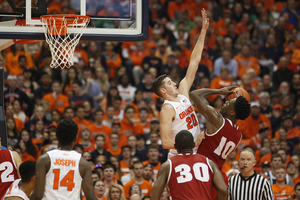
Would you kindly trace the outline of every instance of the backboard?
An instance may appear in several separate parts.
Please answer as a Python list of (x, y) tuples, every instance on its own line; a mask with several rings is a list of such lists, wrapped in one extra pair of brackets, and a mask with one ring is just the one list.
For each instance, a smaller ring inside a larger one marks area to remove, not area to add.
[(88, 26), (84, 32), (80, 40), (113, 41), (133, 41), (146, 40), (148, 36), (149, 14), (148, 0), (19, 0), (17, 5), (14, 0), (7, 0), (7, 2), (3, 1), (0, 7), (0, 39), (15, 39), (38, 40), (45, 40), (45, 36), (41, 25), (40, 16), (48, 14), (77, 14), (90, 16), (90, 21)]

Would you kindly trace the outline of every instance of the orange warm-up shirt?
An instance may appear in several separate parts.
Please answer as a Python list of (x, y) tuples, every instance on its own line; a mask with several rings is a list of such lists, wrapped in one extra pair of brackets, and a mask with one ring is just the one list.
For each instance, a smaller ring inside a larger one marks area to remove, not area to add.
[(294, 191), (293, 187), (292, 187), (288, 185), (283, 186), (285, 187), (280, 187), (275, 183), (276, 184), (272, 185), (272, 189), (274, 194), (275, 200), (278, 199), (278, 200), (281, 199), (288, 199), (289, 196), (293, 195)]
[(143, 126), (138, 122), (136, 122), (136, 126), (135, 126), (132, 124), (128, 123), (127, 119), (126, 118), (121, 121), (121, 129), (125, 137), (126, 135), (127, 137), (133, 134), (133, 135), (144, 134)]
[(124, 175), (128, 174), (130, 171), (130, 166), (128, 162), (128, 164), (126, 163), (122, 160), (121, 162), (120, 160), (120, 168), (123, 174)]
[(253, 137), (257, 134), (259, 130), (259, 126), (260, 122), (267, 123), (265, 124), (269, 127), (270, 133), (270, 134), (272, 133), (272, 129), (270, 121), (268, 117), (267, 117), (263, 114), (259, 114), (259, 115), (258, 119), (254, 119), (251, 114), (250, 115), (247, 119), (243, 120), (239, 120), (237, 123), (242, 134), (244, 139), (248, 138), (252, 138)]
[(109, 137), (112, 132), (111, 128), (107, 126), (103, 125), (99, 127), (100, 126), (96, 126), (94, 123), (88, 126), (89, 131), (90, 129), (91, 135), (91, 139), (93, 139), (97, 136), (95, 135), (101, 134), (108, 138), (109, 138)]
[(175, 17), (175, 13), (178, 12), (179, 12), (183, 10), (189, 10), (189, 6), (185, 3), (182, 3), (178, 4), (174, 1), (175, 2), (170, 2), (168, 5), (168, 15), (170, 19), (171, 19)]
[(108, 53), (109, 59), (107, 56), (106, 58), (107, 64), (110, 70), (109, 74), (109, 78), (112, 79), (115, 75), (115, 73), (116, 69), (120, 67), (122, 63), (122, 62), (121, 58), (119, 54), (115, 54), (115, 55), (114, 57), (112, 53)]
[(112, 155), (119, 156), (121, 153), (121, 148), (116, 149), (118, 150), (113, 150), (110, 148), (108, 148), (107, 151), (109, 151)]
[(62, 94), (59, 94), (56, 99), (53, 97), (52, 93), (47, 93), (49, 94), (44, 95), (43, 99), (48, 101), (49, 103), (49, 104), (51, 111), (52, 111), (56, 109), (60, 112), (61, 116), (63, 114), (66, 107), (69, 107), (69, 102), (68, 97)]
[(26, 67), (29, 68), (33, 68), (33, 62), (31, 57), (30, 54), (23, 51), (16, 53), (16, 55), (15, 56), (12, 52), (8, 52), (6, 56), (5, 57), (6, 63), (6, 67), (10, 75), (18, 75), (23, 73), (23, 69), (20, 68), (18, 60), (19, 56), (24, 55), (26, 58)]
[[(152, 192), (152, 184), (149, 182), (145, 180), (144, 181), (140, 186), (143, 196), (149, 195), (150, 196)], [(135, 182), (133, 179), (131, 180), (123, 186), (124, 192), (126, 198), (129, 199), (129, 190), (131, 185), (135, 183)]]
[(136, 65), (142, 68), (142, 64), (143, 58), (149, 55), (149, 52), (147, 51), (135, 51), (137, 52), (132, 52), (130, 55), (130, 56), (133, 66), (137, 66)]
[(211, 88), (220, 89), (227, 86), (230, 86), (232, 82), (232, 80), (228, 79), (223, 79), (220, 77), (215, 77), (211, 82), (210, 88), (211, 86)]
[[(295, 128), (291, 128), (291, 129), (287, 134), (286, 139), (291, 139), (296, 137), (300, 137), (300, 131)], [(281, 138), (279, 136), (279, 131), (276, 131), (275, 134), (275, 138), (279, 138), (277, 139)]]
[(252, 68), (255, 70), (257, 77), (260, 71), (260, 67), (256, 58), (252, 56), (246, 58), (240, 54), (239, 54), (234, 57), (238, 64), (238, 77), (241, 78), (246, 74), (248, 69)]

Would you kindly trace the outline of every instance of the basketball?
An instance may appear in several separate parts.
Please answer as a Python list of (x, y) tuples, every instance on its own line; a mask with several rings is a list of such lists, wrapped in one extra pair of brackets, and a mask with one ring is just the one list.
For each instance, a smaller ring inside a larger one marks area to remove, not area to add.
[(234, 93), (227, 95), (226, 100), (228, 101), (232, 99), (237, 98), (240, 96), (243, 96), (250, 104), (250, 97), (247, 91), (244, 89), (240, 87), (235, 88), (233, 89)]

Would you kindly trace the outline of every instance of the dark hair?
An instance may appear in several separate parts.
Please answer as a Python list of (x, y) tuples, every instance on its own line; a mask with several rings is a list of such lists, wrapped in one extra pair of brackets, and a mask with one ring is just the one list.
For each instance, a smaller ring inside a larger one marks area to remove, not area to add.
[(142, 164), (143, 165), (142, 161), (138, 160), (139, 161), (135, 161), (132, 165), (132, 169), (134, 169), (134, 166), (138, 164)]
[(119, 91), (117, 87), (115, 86), (111, 86), (108, 91), (107, 94), (107, 107), (110, 106), (112, 106), (112, 102), (115, 97), (114, 95), (113, 97), (110, 93), (110, 91), (114, 89), (117, 90), (117, 95), (116, 96), (119, 96)]
[(56, 132), (57, 133), (56, 135), (58, 140), (61, 145), (71, 145), (72, 142), (76, 140), (77, 135), (78, 131), (78, 127), (76, 123), (73, 120), (65, 119), (63, 121), (58, 124)]
[(134, 104), (138, 104), (139, 102), (136, 100), (135, 95), (139, 93), (140, 92), (144, 93), (143, 92), (141, 89), (137, 89), (134, 94), (134, 98), (133, 102)]
[(67, 107), (64, 109), (64, 113), (67, 113), (65, 112), (69, 109), (73, 110), (74, 113), (74, 109), (71, 107)]
[(116, 172), (116, 168), (115, 165), (114, 165), (110, 162), (109, 161), (107, 162), (103, 165), (103, 170), (107, 169), (108, 168), (113, 168), (114, 172)]
[(92, 69), (89, 67), (85, 67), (82, 69), (82, 73), (86, 71), (91, 72), (92, 72)]
[(20, 61), (20, 59), (25, 58), (25, 60), (27, 60), (25, 55), (21, 55), (18, 57), (18, 61)]
[(133, 109), (135, 113), (135, 108), (133, 106), (129, 105), (125, 108), (124, 112), (126, 113), (129, 109)]
[(76, 84), (81, 87), (83, 86), (82, 82), (79, 80), (74, 80), (73, 85)]
[(105, 136), (101, 134), (97, 134), (99, 135), (96, 135), (95, 140), (96, 141), (98, 137), (102, 137), (105, 142)]
[(83, 146), (80, 144), (75, 144), (73, 148), (74, 151), (76, 148), (80, 148), (82, 151), (83, 153), (84, 149)]
[(19, 167), (19, 171), (21, 178), (21, 179), (23, 183), (28, 183), (30, 182), (32, 177), (36, 174), (36, 162), (34, 161), (26, 161), (22, 163)]
[[(96, 184), (98, 181), (100, 181), (104, 183), (104, 181), (103, 180), (97, 180), (93, 182), (93, 187), (95, 187)], [(96, 171), (94, 170), (92, 171), (93, 174), (93, 171)], [(96, 170), (97, 171), (97, 170)], [(99, 172), (98, 173), (99, 173)], [(100, 174), (99, 174), (100, 175)]]
[(145, 134), (140, 134), (136, 135), (136, 137), (137, 141), (143, 139), (145, 142), (146, 140), (146, 139), (144, 135)]
[(95, 169), (96, 170), (92, 170), (92, 174), (97, 174), (100, 180), (100, 177), (101, 179), (99, 171)]
[(158, 77), (153, 81), (153, 85), (152, 87), (155, 94), (161, 97), (162, 97), (160, 90), (160, 89), (163, 85), (163, 83), (164, 79), (168, 77), (168, 75), (166, 74), (162, 74), (164, 75), (161, 75)]
[(96, 115), (96, 113), (101, 112), (102, 112), (103, 115), (104, 113), (104, 111), (100, 108), (99, 108), (94, 111), (94, 115)]
[(175, 145), (176, 149), (180, 151), (180, 150), (187, 149), (192, 149), (194, 146), (194, 139), (192, 135), (189, 131), (185, 130), (183, 130), (178, 133), (177, 134), (175, 138)]
[(234, 106), (234, 110), (236, 114), (236, 119), (243, 120), (244, 120), (249, 117), (250, 113), (251, 113), (251, 109), (250, 105), (246, 99), (244, 97), (240, 96), (236, 99)]
[(154, 145), (150, 145), (149, 147), (148, 145), (147, 152), (148, 154), (150, 150), (153, 149), (157, 150), (159, 153), (159, 147)]
[(271, 162), (272, 162), (274, 158), (281, 158), (282, 163), (283, 161), (283, 160), (281, 156), (277, 153), (273, 154), (271, 158)]
[(122, 154), (125, 148), (129, 148), (131, 152), (132, 150), (131, 146), (127, 145), (123, 146), (121, 148), (121, 152)]
[(32, 139), (31, 135), (28, 130), (24, 129), (22, 129), (19, 134), (19, 138), (18, 145), (22, 139), (22, 134), (25, 130), (27, 132), (29, 136), (29, 140), (27, 142), (23, 141), (25, 143), (26, 149), (28, 154), (34, 157), (36, 157), (37, 153), (36, 149), (33, 143), (32, 144)]
[(86, 108), (81, 104), (82, 105), (78, 105), (74, 108), (75, 112), (79, 111), (77, 110), (81, 108), (84, 109)]
[[(68, 75), (67, 74), (66, 79), (64, 82), (62, 90), (62, 93), (64, 93), (65, 87), (71, 83), (71, 81)], [(68, 71), (72, 70), (76, 70), (75, 71), (76, 76), (75, 74), (75, 80), (80, 80), (78, 78), (78, 74), (77, 69), (73, 66), (69, 68)]]
[(139, 112), (146, 111), (148, 114), (149, 112), (150, 111), (146, 108), (141, 108), (140, 107)]
[(300, 182), (299, 182), (295, 184), (294, 189), (295, 191), (296, 189), (300, 184)]

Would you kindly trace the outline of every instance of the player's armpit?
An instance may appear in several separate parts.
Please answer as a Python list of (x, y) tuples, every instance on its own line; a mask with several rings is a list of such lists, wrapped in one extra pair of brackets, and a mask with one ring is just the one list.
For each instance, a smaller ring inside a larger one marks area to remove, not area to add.
[(84, 193), (86, 197), (86, 200), (97, 200), (97, 199), (94, 193), (91, 176), (91, 168), (89, 163), (83, 158), (81, 158), (80, 161), (79, 166), (80, 174), (82, 178), (82, 188)]
[(30, 200), (40, 200), (42, 199), (44, 194), (45, 186), (46, 175), (50, 167), (50, 162), (51, 162), (49, 157), (48, 154), (44, 154), (46, 155), (42, 155), (37, 161), (36, 166), (36, 178), (35, 187), (32, 194), (30, 198)]
[(22, 162), (22, 161), (19, 155), (16, 151), (12, 151), (13, 159), (16, 165), (18, 176), (20, 179), (21, 177), (19, 173), (19, 167)]
[(160, 113), (160, 130), (162, 145), (164, 149), (172, 149), (176, 148), (174, 146), (175, 142), (172, 138), (171, 140), (172, 126), (172, 124), (175, 113), (174, 109), (171, 105), (167, 104), (163, 106)]
[(164, 190), (165, 186), (167, 182), (168, 174), (169, 176), (170, 165), (169, 161), (166, 161), (166, 162), (162, 164), (158, 172), (157, 179), (153, 187), (151, 196), (150, 200), (156, 200), (160, 199)]
[(227, 194), (228, 192), (227, 187), (222, 174), (221, 173), (218, 167), (213, 161), (209, 160), (209, 163), (213, 170), (213, 182), (214, 186), (218, 193), (217, 196), (217, 200), (226, 200), (227, 198)]
[(25, 200), (23, 198), (15, 196), (11, 196), (13, 197), (6, 197), (5, 200)]

